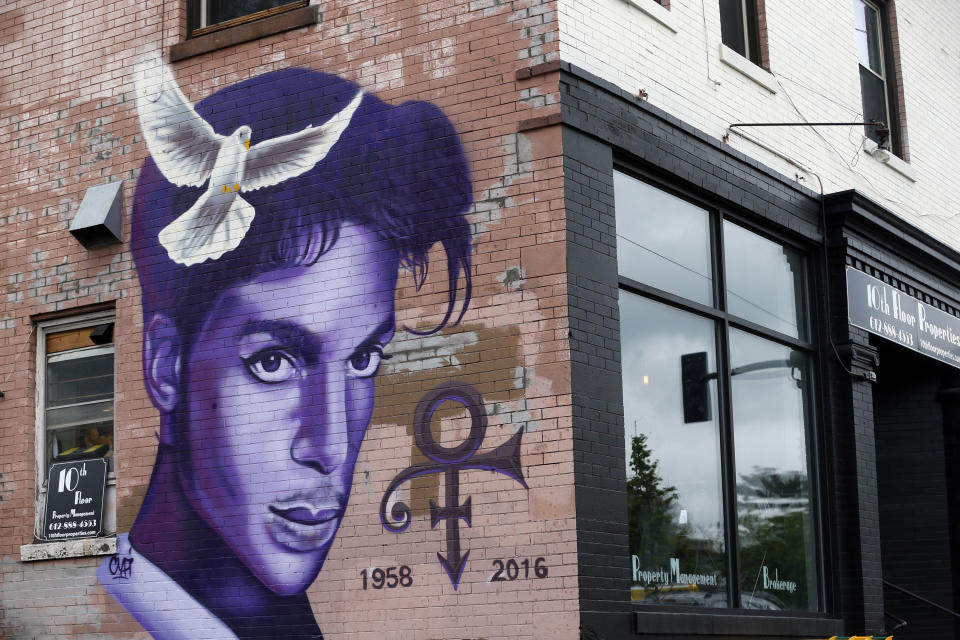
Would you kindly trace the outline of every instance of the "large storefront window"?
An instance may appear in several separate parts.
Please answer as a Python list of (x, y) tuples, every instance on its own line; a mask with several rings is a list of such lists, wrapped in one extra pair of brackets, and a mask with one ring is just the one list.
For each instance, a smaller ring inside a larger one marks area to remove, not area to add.
[(811, 451), (814, 350), (810, 340), (804, 253), (766, 238), (722, 217), (722, 213), (698, 207), (627, 175), (615, 173), (627, 473), (633, 601), (644, 604), (818, 611), (821, 605)]

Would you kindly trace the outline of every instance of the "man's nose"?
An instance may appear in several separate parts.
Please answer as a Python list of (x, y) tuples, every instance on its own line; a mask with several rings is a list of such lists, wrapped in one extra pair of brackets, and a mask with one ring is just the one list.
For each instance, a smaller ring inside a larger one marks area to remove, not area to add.
[(294, 417), (300, 423), (291, 448), (291, 457), (298, 463), (315, 468), (326, 475), (332, 473), (347, 461), (350, 446), (346, 394), (347, 381), (344, 374), (332, 371), (329, 366), (323, 370), (312, 372), (301, 381), (299, 415)]

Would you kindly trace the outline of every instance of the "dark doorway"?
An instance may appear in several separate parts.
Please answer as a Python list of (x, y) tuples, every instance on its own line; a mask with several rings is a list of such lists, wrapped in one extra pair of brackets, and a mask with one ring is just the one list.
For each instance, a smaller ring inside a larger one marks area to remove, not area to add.
[[(873, 393), (883, 571), (885, 580), (948, 608), (955, 609), (958, 497), (955, 492), (958, 461), (955, 432), (960, 424), (960, 394), (953, 401), (944, 390), (956, 379), (960, 388), (960, 371), (887, 342), (877, 340), (880, 356), (878, 380)], [(884, 593), (886, 611), (908, 621), (908, 625), (894, 632), (897, 640), (927, 640), (931, 638), (957, 638), (957, 625), (951, 616), (886, 586)], [(888, 632), (896, 623), (887, 618)]]

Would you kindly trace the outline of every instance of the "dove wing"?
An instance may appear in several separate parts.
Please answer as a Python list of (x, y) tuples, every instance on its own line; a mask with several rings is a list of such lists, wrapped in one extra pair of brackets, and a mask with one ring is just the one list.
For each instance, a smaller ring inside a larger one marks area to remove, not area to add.
[(252, 147), (247, 154), (242, 185), (244, 191), (254, 190), (274, 185), (307, 172), (326, 156), (348, 126), (363, 97), (361, 90), (345, 108), (320, 127), (309, 126), (299, 132), (267, 140)]
[(159, 240), (173, 261), (189, 266), (209, 259), (216, 260), (225, 253), (236, 248), (246, 235), (255, 215), (254, 207), (237, 194), (221, 194), (209, 188), (190, 209), (164, 228), (159, 235)]
[(224, 137), (216, 134), (211, 125), (196, 113), (193, 106), (180, 90), (172, 73), (161, 61), (153, 64), (145, 63), (137, 70), (137, 108), (144, 137), (151, 155), (165, 177), (171, 182), (179, 186), (201, 186), (210, 176)]

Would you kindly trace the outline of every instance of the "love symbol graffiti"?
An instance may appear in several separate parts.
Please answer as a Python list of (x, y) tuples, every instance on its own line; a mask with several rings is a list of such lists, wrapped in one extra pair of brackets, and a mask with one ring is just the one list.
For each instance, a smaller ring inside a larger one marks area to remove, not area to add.
[[(387, 514), (389, 503), (401, 485), (415, 477), (432, 474), (444, 474), (445, 486), (445, 504), (441, 506), (430, 500), (431, 528), (435, 528), (441, 521), (446, 520), (446, 556), (438, 552), (437, 556), (453, 585), (457, 589), (470, 551), (461, 552), (459, 523), (462, 519), (470, 528), (472, 513), (470, 496), (461, 504), (459, 488), (460, 472), (464, 470), (486, 470), (507, 475), (527, 489), (521, 466), (520, 453), (523, 428), (519, 429), (508, 441), (489, 453), (475, 455), (486, 435), (487, 421), (483, 400), (478, 391), (468, 384), (456, 381), (449, 381), (438, 386), (426, 394), (417, 405), (414, 418), (414, 437), (417, 447), (429, 460), (411, 466), (396, 476), (388, 487), (381, 502), (380, 515), (384, 529), (397, 533), (405, 531), (411, 524), (411, 510), (407, 504), (397, 500)], [(468, 410), (470, 417), (470, 429), (467, 438), (456, 447), (446, 447), (436, 442), (431, 431), (431, 421), (434, 413), (441, 404), (450, 401), (459, 403)]]

